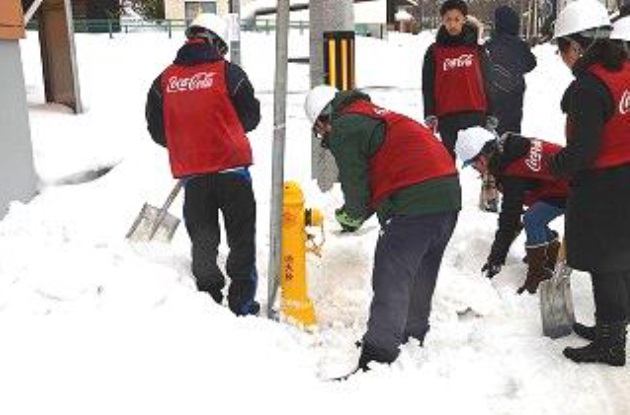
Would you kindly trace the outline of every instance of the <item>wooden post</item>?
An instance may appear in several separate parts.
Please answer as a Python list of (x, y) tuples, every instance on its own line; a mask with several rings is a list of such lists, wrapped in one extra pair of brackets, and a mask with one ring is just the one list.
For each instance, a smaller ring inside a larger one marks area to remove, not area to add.
[(47, 102), (53, 102), (67, 105), (77, 113), (83, 112), (78, 80), (78, 73), (76, 61), (74, 37), (70, 0), (44, 0), (39, 11), (39, 33), (41, 49), (42, 65), (44, 74), (45, 92)]

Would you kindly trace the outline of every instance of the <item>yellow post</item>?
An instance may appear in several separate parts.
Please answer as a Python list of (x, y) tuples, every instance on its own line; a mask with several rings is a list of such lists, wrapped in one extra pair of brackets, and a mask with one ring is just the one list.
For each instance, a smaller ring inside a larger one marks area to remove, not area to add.
[(283, 315), (306, 327), (315, 324), (314, 306), (308, 295), (308, 290), (306, 278), (306, 262), (307, 240), (306, 226), (316, 226), (322, 224), (322, 215), (317, 209), (305, 210), (302, 190), (296, 182), (285, 182), (284, 187), (284, 197), (282, 219), (282, 245), (281, 306)]

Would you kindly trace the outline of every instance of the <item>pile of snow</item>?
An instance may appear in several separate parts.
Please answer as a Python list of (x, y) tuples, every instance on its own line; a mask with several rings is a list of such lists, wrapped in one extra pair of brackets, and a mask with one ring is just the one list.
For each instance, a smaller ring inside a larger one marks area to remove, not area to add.
[[(465, 206), (443, 262), (433, 304), (432, 328), (423, 349), (412, 343), (403, 346), (399, 361), (337, 384), (320, 380), (352, 369), (358, 353), (353, 344), (364, 332), (371, 292), (370, 275), (378, 225), (372, 218), (357, 235), (339, 235), (332, 212), (344, 202), (339, 187), (322, 195), (310, 177), (310, 132), (301, 106), (308, 87), (308, 67), (290, 65), (285, 178), (301, 182), (309, 206), (320, 207), (327, 217), (324, 256), (308, 258), (309, 284), (319, 323), (311, 333), (263, 318), (237, 318), (196, 290), (190, 274), (190, 244), (182, 228), (170, 245), (130, 245), (123, 237), (145, 201), (160, 206), (173, 184), (165, 152), (150, 140), (144, 122), (144, 99), (154, 77), (172, 60), (183, 38), (170, 39), (164, 34), (137, 33), (108, 39), (107, 35), (77, 35), (77, 46), (81, 85), (87, 112), (77, 117), (58, 107), (44, 104), (37, 37), (31, 32), (22, 45), (37, 170), (42, 178), (42, 193), (28, 205), (14, 203), (0, 226), (0, 387), (0, 414), (190, 414), (267, 412), (293, 414), (409, 412), (530, 414), (535, 413), (607, 414), (630, 413), (630, 375), (626, 369), (574, 365), (561, 356), (563, 346), (581, 343), (574, 336), (556, 341), (542, 338), (537, 296), (515, 294), (524, 277), (523, 236), (516, 241), (502, 273), (490, 282), (479, 274), (494, 235), (497, 215), (477, 211), (479, 180), (472, 168), (461, 171)], [(422, 120), (421, 61), (433, 35), (427, 32), (417, 36), (392, 34), (388, 41), (365, 38), (357, 39), (357, 82), (381, 105)], [(274, 36), (243, 33), (244, 66), (256, 88), (263, 109), (262, 123), (250, 136), (256, 163), (252, 171), (258, 204), (259, 302), (266, 303), (273, 100)], [(562, 143), (563, 120), (557, 103), (571, 76), (548, 45), (535, 49), (540, 65), (527, 79), (524, 133)], [(578, 319), (592, 322), (593, 304), (587, 275), (575, 272), (573, 287)], [(111, 171), (95, 181), (76, 185), (60, 185), (68, 177), (109, 166)], [(308, 52), (308, 35), (291, 32), (290, 51)], [(181, 199), (170, 209), (175, 215), (181, 213)], [(221, 247), (220, 261), (225, 261), (226, 247)], [(552, 225), (561, 230), (561, 219)]]

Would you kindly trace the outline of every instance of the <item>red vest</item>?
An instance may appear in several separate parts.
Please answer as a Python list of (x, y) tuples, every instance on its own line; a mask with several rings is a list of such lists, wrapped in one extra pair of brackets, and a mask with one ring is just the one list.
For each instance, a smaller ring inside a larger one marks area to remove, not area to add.
[(549, 160), (555, 155), (562, 150), (563, 146), (536, 139), (531, 140), (530, 149), (528, 153), (512, 162), (503, 170), (502, 174), (506, 176), (540, 180), (542, 184), (534, 189), (525, 192), (525, 205), (530, 206), (539, 200), (553, 198), (566, 198), (568, 191), (568, 181), (565, 179), (556, 179), (551, 172), (549, 165)]
[(252, 164), (252, 158), (250, 145), (227, 91), (225, 75), (225, 61), (220, 61), (191, 66), (170, 65), (162, 74), (161, 81), (163, 100), (164, 126), (172, 173), (177, 178), (193, 174), (212, 173), (231, 168), (248, 166)]
[(407, 117), (376, 106), (365, 100), (358, 100), (343, 109), (342, 114), (361, 114), (382, 121), (386, 124), (386, 135), (376, 154), (369, 159), (369, 179), (371, 195), (370, 205), (374, 210), (384, 200), (397, 190), (419, 183), (443, 176), (456, 175), (457, 171), (453, 160), (443, 145), (432, 133), (429, 129)]
[(487, 111), (487, 100), (484, 87), (480, 61), (480, 50), (474, 46), (465, 46), (449, 47), (434, 45), (435, 72), (435, 97), (436, 115), (440, 116), (454, 113), (470, 111)]
[(612, 97), (615, 104), (614, 112), (611, 118), (605, 123), (598, 155), (594, 163), (594, 168), (606, 168), (620, 165), (630, 163), (630, 63), (626, 62), (622, 70), (615, 72), (609, 71), (599, 64), (594, 65), (589, 68), (589, 71), (602, 81), (607, 87)]

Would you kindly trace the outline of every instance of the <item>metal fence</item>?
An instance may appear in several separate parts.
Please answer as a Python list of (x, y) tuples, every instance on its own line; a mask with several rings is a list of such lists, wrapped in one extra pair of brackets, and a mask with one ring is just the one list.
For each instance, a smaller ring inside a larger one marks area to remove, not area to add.
[[(113, 38), (115, 34), (121, 34), (143, 32), (164, 32), (170, 39), (174, 31), (184, 31), (190, 22), (186, 20), (182, 19), (146, 20), (88, 19), (73, 19), (73, 24), (75, 33), (108, 33), (110, 38)], [(241, 25), (241, 30), (258, 32), (271, 33), (276, 30), (276, 26), (275, 21), (267, 19), (263, 19), (250, 22), (243, 22)], [(302, 34), (309, 29), (309, 21), (294, 21), (290, 23), (290, 29), (297, 29)], [(357, 35), (369, 35), (370, 31), (368, 25), (364, 24), (355, 24), (355, 30)], [(38, 30), (38, 20), (32, 19), (27, 25), (27, 30)]]

